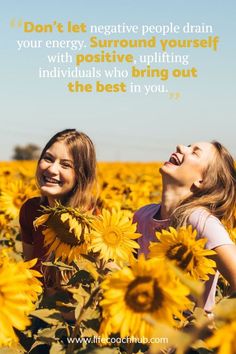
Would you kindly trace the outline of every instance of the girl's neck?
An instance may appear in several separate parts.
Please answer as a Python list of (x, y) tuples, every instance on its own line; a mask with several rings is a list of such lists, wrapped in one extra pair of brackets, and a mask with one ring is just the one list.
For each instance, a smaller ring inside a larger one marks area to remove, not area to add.
[(163, 184), (162, 196), (161, 209), (160, 211), (161, 219), (168, 219), (171, 215), (177, 206), (180, 202), (182, 200), (188, 196), (190, 192), (186, 189), (186, 187), (179, 186), (168, 184), (167, 185)]
[(56, 199), (52, 197), (47, 196), (46, 199), (47, 197), (48, 204), (50, 207), (54, 207), (55, 205)]

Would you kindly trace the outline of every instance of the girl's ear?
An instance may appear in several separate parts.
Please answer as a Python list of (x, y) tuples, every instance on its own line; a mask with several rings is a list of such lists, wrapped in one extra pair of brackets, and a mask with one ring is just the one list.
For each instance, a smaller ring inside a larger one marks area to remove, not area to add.
[(192, 188), (193, 186), (193, 189), (197, 190), (201, 189), (203, 181), (204, 180), (198, 180), (194, 182)]

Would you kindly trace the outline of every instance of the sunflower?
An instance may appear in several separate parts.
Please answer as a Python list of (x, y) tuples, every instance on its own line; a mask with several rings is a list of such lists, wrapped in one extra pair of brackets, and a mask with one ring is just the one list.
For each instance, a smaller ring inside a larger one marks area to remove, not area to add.
[(37, 301), (38, 297), (38, 295), (42, 293), (42, 283), (36, 278), (41, 278), (42, 274), (35, 270), (30, 268), (33, 268), (37, 262), (37, 258), (36, 258), (26, 262), (20, 262), (18, 263), (19, 271), (21, 271), (27, 274), (27, 280), (28, 290), (26, 287), (26, 292), (27, 292), (32, 302), (33, 302)]
[(6, 214), (0, 212), (0, 228), (1, 230), (7, 228), (9, 221), (7, 216), (6, 215)]
[(90, 214), (81, 213), (77, 208), (63, 207), (60, 203), (56, 203), (55, 207), (43, 207), (45, 213), (34, 221), (34, 225), (36, 228), (41, 225), (45, 225), (45, 230), (43, 230), (45, 247), (48, 247), (48, 255), (53, 251), (55, 255), (55, 258), (64, 261), (68, 260), (69, 263), (77, 259), (80, 254), (87, 254), (87, 241), (86, 236), (90, 229), (90, 225), (93, 218)]
[(26, 201), (28, 199), (38, 195), (39, 194), (36, 188), (33, 184), (26, 185), (23, 181), (18, 179), (14, 182), (12, 182), (6, 187), (2, 189), (2, 192), (0, 198), (0, 209), (13, 219), (17, 218), (21, 207)]
[(145, 256), (141, 255), (138, 260), (132, 262), (131, 268), (127, 267), (106, 276), (105, 280), (100, 284), (104, 292), (104, 297), (100, 304), (103, 309), (103, 321), (101, 325), (100, 332), (102, 336), (107, 337), (112, 333), (120, 333), (121, 337), (129, 336), (150, 338), (152, 335), (152, 325), (145, 320), (144, 316), (148, 314), (152, 315), (157, 320), (173, 325), (176, 323), (173, 316), (182, 318), (182, 311), (186, 309), (190, 306), (190, 301), (187, 297), (189, 290), (178, 279), (165, 262), (156, 258), (149, 260), (145, 260)]
[(233, 321), (229, 323), (228, 323), (227, 323), (216, 331), (212, 337), (211, 337), (206, 341), (207, 345), (211, 348), (218, 348), (217, 354), (235, 354), (236, 342), (236, 320)]
[(156, 232), (156, 237), (159, 242), (151, 242), (150, 248), (150, 257), (156, 257), (173, 261), (176, 265), (184, 271), (195, 280), (205, 280), (209, 279), (208, 274), (214, 274), (215, 262), (207, 257), (215, 254), (215, 252), (211, 250), (206, 250), (205, 247), (207, 240), (206, 238), (196, 239), (197, 231), (192, 229), (191, 224), (187, 227), (181, 227), (177, 230), (171, 227), (167, 230), (163, 230), (160, 232)]
[[(34, 290), (38, 294), (42, 292), (42, 288), (34, 277), (34, 273), (30, 268), (35, 261), (28, 263), (21, 262), (17, 263), (11, 260), (8, 255), (8, 252), (4, 250), (0, 252), (0, 347), (5, 346), (10, 346), (17, 342), (18, 339), (13, 329), (24, 330), (30, 323), (30, 322), (27, 316), (35, 307), (33, 301), (37, 300), (37, 298), (33, 292)], [(32, 285), (37, 283), (37, 289), (32, 289)]]
[(18, 230), (18, 221), (14, 220), (14, 221), (7, 215), (4, 213), (0, 212), (0, 237), (3, 244), (10, 246), (15, 239), (19, 231)]
[(135, 240), (142, 235), (137, 233), (136, 232), (136, 224), (132, 224), (132, 220), (129, 218), (130, 212), (128, 211), (117, 209), (118, 210), (112, 209), (112, 213), (104, 208), (101, 215), (97, 219), (92, 222), (92, 230), (90, 234), (90, 243), (89, 250), (95, 253), (100, 251), (99, 258), (105, 260), (103, 261), (113, 260), (120, 265), (127, 263), (133, 258), (133, 253), (139, 246)]
[(211, 337), (206, 340), (206, 344), (212, 349), (214, 348), (218, 348), (217, 354), (235, 354), (236, 342), (236, 298), (224, 298), (216, 305), (213, 311), (214, 315), (215, 331)]

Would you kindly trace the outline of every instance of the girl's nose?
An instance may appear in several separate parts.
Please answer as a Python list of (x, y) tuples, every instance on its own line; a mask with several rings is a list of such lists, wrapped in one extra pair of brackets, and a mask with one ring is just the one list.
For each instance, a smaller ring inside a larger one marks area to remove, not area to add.
[(176, 151), (183, 154), (187, 152), (189, 148), (190, 147), (184, 146), (186, 145), (179, 144), (178, 146), (177, 144)]
[(58, 164), (56, 162), (52, 162), (54, 163), (51, 163), (49, 167), (48, 166), (47, 170), (54, 175), (57, 175), (58, 173)]

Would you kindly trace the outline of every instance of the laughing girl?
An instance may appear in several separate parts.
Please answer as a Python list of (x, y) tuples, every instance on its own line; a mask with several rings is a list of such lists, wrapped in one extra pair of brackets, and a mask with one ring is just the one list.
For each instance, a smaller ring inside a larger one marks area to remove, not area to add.
[(22, 206), (20, 213), (20, 222), (23, 247), (23, 254), (25, 259), (29, 260), (33, 258), (38, 258), (37, 269), (41, 271), (41, 264), (46, 258), (47, 249), (44, 246), (44, 238), (41, 227), (35, 230), (33, 225), (33, 221), (42, 214), (41, 205), (48, 206), (54, 206), (55, 201), (59, 201), (64, 205), (74, 207), (78, 207), (85, 211), (94, 209), (93, 187), (96, 181), (96, 156), (94, 146), (91, 140), (86, 134), (79, 132), (74, 129), (67, 129), (58, 133), (51, 138), (44, 148), (38, 162), (36, 176), (39, 188), (42, 196), (30, 199)]
[(134, 222), (138, 222), (137, 231), (142, 234), (139, 242), (141, 247), (140, 252), (148, 254), (150, 241), (156, 241), (155, 232), (172, 226), (176, 228), (190, 224), (198, 233), (198, 237), (203, 237), (207, 238), (206, 248), (214, 250), (216, 254), (214, 257), (217, 267), (217, 271), (214, 276), (210, 276), (209, 280), (205, 283), (204, 304), (205, 310), (211, 311), (214, 304), (216, 287), (218, 278), (220, 272), (230, 284), (232, 291), (236, 291), (236, 247), (231, 240), (226, 230), (221, 222), (224, 218), (228, 225), (232, 225), (234, 218), (234, 214), (236, 202), (236, 172), (233, 159), (225, 147), (218, 142), (214, 141), (210, 143), (206, 142), (196, 143), (188, 146), (178, 145), (176, 150), (160, 169), (163, 183), (162, 200), (160, 204), (153, 204), (147, 205), (138, 210), (134, 217)]

